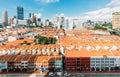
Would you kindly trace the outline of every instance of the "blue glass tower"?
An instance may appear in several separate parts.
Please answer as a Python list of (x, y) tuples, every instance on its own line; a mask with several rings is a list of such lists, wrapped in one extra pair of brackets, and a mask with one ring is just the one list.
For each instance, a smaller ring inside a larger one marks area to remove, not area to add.
[(23, 20), (24, 18), (24, 8), (19, 6), (17, 8), (17, 19)]

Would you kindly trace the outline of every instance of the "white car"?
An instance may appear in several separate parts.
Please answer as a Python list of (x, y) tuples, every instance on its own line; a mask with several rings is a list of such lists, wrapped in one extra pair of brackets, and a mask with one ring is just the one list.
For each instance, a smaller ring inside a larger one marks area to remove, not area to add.
[(56, 73), (58, 76), (62, 76), (62, 72), (58, 72)]
[(56, 75), (52, 72), (49, 72), (49, 76), (54, 76)]
[(69, 77), (70, 75), (70, 74), (66, 72), (62, 75)]

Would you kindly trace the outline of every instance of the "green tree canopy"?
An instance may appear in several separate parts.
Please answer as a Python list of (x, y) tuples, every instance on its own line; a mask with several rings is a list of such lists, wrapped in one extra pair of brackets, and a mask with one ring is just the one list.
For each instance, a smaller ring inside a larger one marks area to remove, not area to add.
[(35, 36), (35, 40), (36, 39), (38, 44), (55, 44), (57, 40), (56, 38), (50, 37), (39, 36)]

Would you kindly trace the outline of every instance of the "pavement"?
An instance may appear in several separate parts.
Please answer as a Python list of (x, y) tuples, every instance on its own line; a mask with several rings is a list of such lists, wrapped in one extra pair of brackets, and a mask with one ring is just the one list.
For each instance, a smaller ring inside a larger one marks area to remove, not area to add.
[[(104, 74), (100, 73), (101, 74), (95, 73), (97, 74), (72, 74), (68, 77), (120, 77), (120, 73), (116, 73), (110, 74), (106, 73), (108, 74), (104, 73), (106, 74), (102, 73)], [(66, 77), (64, 76), (46, 76), (43, 74), (0, 74), (0, 77)]]
[(0, 74), (0, 77), (44, 77), (44, 75), (42, 74)]
[(119, 72), (118, 74), (104, 74), (100, 73), (102, 74), (73, 74), (69, 77), (120, 77), (120, 76)]
[[(120, 77), (120, 71), (111, 71), (113, 72), (110, 71), (108, 72), (70, 72), (69, 71), (70, 75), (69, 77)], [(19, 72), (21, 73), (13, 72), (9, 73), (3, 72), (5, 73), (0, 73), (0, 77), (66, 77), (64, 76), (50, 76), (46, 75), (49, 73), (47, 72), (43, 72), (43, 73), (39, 71), (34, 71), (36, 72), (28, 72), (30, 73), (24, 72)]]

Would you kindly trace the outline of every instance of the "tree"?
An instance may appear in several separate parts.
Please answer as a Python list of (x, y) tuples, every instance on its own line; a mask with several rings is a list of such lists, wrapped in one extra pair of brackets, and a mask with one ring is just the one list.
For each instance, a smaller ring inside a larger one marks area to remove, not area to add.
[(49, 38), (42, 36), (35, 36), (35, 40), (36, 39), (38, 44), (55, 44), (57, 40), (56, 38), (50, 37)]
[(109, 30), (109, 31), (111, 35), (115, 35), (120, 36), (120, 31), (116, 30)]
[(102, 30), (106, 30), (108, 29), (98, 24), (95, 24), (94, 29), (96, 30), (100, 29)]

